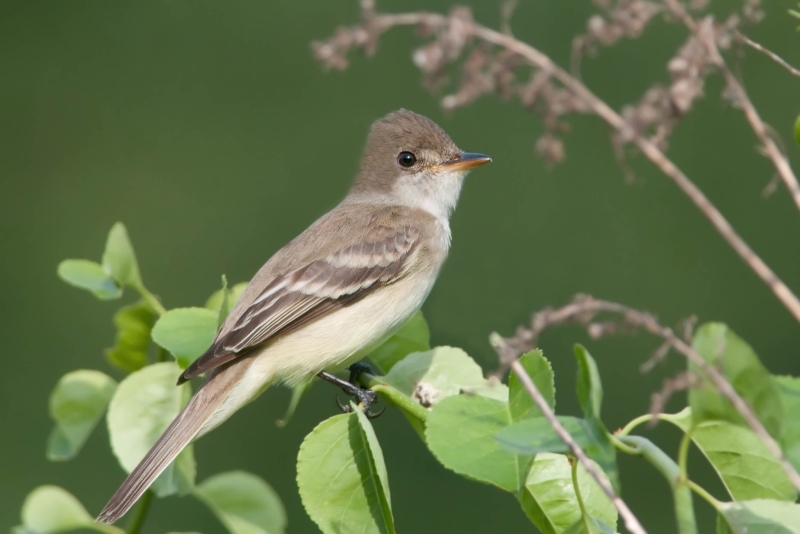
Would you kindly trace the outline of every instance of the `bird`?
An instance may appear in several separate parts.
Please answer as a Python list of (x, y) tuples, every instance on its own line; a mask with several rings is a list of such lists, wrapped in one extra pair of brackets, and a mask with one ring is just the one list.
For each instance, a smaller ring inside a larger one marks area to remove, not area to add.
[(123, 516), (186, 446), (213, 429), (273, 384), (297, 385), (321, 373), (336, 372), (361, 359), (399, 329), (421, 306), (430, 292), (447, 255), (451, 242), (450, 218), (459, 196), (464, 178), (471, 169), (492, 161), (487, 155), (461, 151), (441, 127), (427, 117), (402, 108), (375, 121), (370, 128), (357, 175), (345, 199), (272, 256), (254, 276), (219, 329), (209, 349), (179, 374), (178, 385), (205, 373), (203, 384), (107, 503), (96, 520), (111, 524)]

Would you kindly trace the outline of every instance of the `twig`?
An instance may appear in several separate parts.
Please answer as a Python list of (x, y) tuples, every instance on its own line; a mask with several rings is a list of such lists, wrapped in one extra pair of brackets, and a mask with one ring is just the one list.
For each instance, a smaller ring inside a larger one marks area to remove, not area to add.
[(424, 407), (393, 387), (380, 380), (369, 373), (363, 372), (358, 375), (358, 380), (361, 385), (374, 391), (382, 396), (383, 400), (400, 408), (423, 423), (427, 422), (428, 410)]
[(539, 336), (545, 329), (557, 325), (574, 322), (589, 326), (593, 324), (594, 319), (600, 312), (608, 312), (620, 315), (625, 324), (641, 328), (661, 338), (675, 350), (683, 355), (699, 368), (711, 381), (719, 392), (725, 397), (742, 416), (747, 424), (765, 445), (773, 456), (778, 459), (792, 484), (800, 491), (800, 475), (785, 456), (779, 445), (768, 432), (748, 404), (722, 375), (688, 344), (675, 334), (672, 329), (661, 325), (653, 315), (615, 302), (596, 299), (588, 295), (578, 295), (572, 302), (558, 309), (545, 309), (533, 315), (530, 328), (519, 327), (514, 337), (503, 340), (504, 344), (518, 355), (535, 347)]
[[(371, 11), (364, 11), (364, 25), (351, 29), (340, 29), (330, 41), (315, 43), (314, 48), (317, 60), (342, 68), (347, 62), (340, 57), (342, 50), (361, 45), (372, 51), (376, 38), (391, 27), (413, 25), (428, 33), (435, 29), (453, 29), (450, 24), (459, 26), (459, 38), (465, 40), (473, 37), (517, 55), (542, 72), (556, 79), (569, 91), (581, 101), (582, 105), (602, 119), (625, 139), (635, 144), (639, 150), (682, 190), (711, 223), (722, 237), (768, 287), (794, 317), (800, 322), (800, 300), (789, 288), (738, 234), (727, 220), (698, 187), (648, 138), (634, 129), (625, 119), (578, 80), (553, 62), (548, 56), (531, 46), (513, 37), (477, 24), (460, 16), (449, 17), (434, 13), (420, 12), (396, 14), (376, 14)], [(767, 148), (771, 147), (783, 169), (789, 172), (786, 176), (793, 176), (786, 160), (780, 154), (771, 139), (767, 138)], [(789, 188), (800, 208), (800, 188)]]
[(765, 55), (784, 68), (793, 75), (800, 77), (800, 69), (795, 68), (774, 52), (766, 48), (762, 45), (750, 39), (744, 35), (736, 31), (736, 38), (749, 46)]
[(790, 193), (796, 205), (800, 210), (800, 185), (787, 159), (768, 132), (766, 126), (752, 102), (749, 98), (745, 89), (724, 61), (716, 45), (713, 35), (713, 28), (710, 19), (706, 19), (698, 30), (698, 36), (701, 42), (707, 47), (711, 60), (721, 73), (727, 84), (729, 90), (735, 95), (736, 103), (740, 107), (777, 171)]
[[(709, 16), (699, 23), (692, 18), (678, 0), (664, 0), (672, 12), (682, 20), (689, 30), (695, 34), (698, 40), (707, 50), (710, 62), (717, 68), (725, 80), (729, 91), (735, 97), (735, 103), (740, 106), (748, 121), (789, 192), (796, 206), (800, 211), (800, 185), (789, 164), (788, 160), (778, 147), (768, 131), (766, 125), (761, 118), (743, 86), (731, 70), (721, 55), (717, 46), (713, 18)], [(795, 70), (778, 57), (740, 34), (736, 34), (753, 46), (760, 47), (762, 52), (766, 53), (785, 66), (791, 71)]]
[(599, 486), (616, 508), (626, 527), (633, 534), (647, 534), (639, 521), (624, 501), (616, 493), (607, 478), (599, 472), (583, 450), (559, 421), (539, 390), (517, 358), (518, 354), (508, 347), (504, 346), (504, 340), (498, 335), (493, 335), (493, 343), (501, 361), (508, 365), (516, 375), (543, 415), (558, 436), (569, 448), (571, 452), (595, 480)]
[(679, 534), (697, 534), (697, 528), (690, 487), (686, 478), (681, 476), (680, 467), (666, 454), (648, 439), (638, 436), (620, 436), (619, 440), (623, 445), (633, 449), (633, 453), (639, 455), (653, 465), (667, 480), (673, 494), (677, 524)]

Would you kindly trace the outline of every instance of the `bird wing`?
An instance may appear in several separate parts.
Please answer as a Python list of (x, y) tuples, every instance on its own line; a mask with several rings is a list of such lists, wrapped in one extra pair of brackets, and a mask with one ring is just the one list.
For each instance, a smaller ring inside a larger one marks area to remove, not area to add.
[(294, 331), (343, 307), (358, 301), (377, 289), (401, 278), (407, 271), (420, 240), (420, 232), (412, 226), (393, 227), (378, 226), (370, 231), (365, 240), (341, 249), (323, 258), (307, 262), (301, 266), (274, 277), (236, 321), (230, 330), (217, 338), (209, 349), (186, 369), (179, 379), (180, 383), (227, 363), (277, 337)]

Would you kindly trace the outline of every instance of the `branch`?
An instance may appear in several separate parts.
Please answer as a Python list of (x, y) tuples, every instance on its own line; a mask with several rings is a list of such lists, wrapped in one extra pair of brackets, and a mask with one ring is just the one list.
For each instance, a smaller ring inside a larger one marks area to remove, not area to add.
[(607, 478), (603, 476), (589, 459), (584, 451), (559, 421), (537, 387), (518, 360), (519, 354), (505, 344), (505, 340), (497, 334), (493, 334), (492, 343), (501, 361), (508, 365), (516, 375), (543, 415), (558, 436), (569, 448), (571, 452), (595, 480), (599, 486), (616, 508), (626, 527), (633, 534), (646, 534), (645, 530), (625, 502), (616, 493)]
[[(614, 129), (622, 139), (634, 143), (640, 151), (682, 190), (739, 256), (769, 288), (793, 316), (800, 322), (800, 300), (738, 234), (727, 220), (696, 185), (647, 137), (633, 128), (628, 122), (578, 80), (554, 63), (548, 56), (531, 46), (508, 35), (474, 23), (463, 7), (455, 9), (452, 16), (423, 12), (396, 14), (376, 14), (371, 1), (362, 0), (364, 22), (355, 28), (340, 28), (330, 40), (313, 44), (315, 59), (335, 68), (345, 68), (347, 64), (344, 56), (352, 47), (360, 46), (368, 53), (373, 52), (379, 35), (394, 27), (412, 25), (418, 27), (421, 33), (428, 34), (437, 30), (443, 33), (437, 47), (418, 50), (414, 56), (416, 64), (425, 70), (430, 63), (435, 71), (441, 63), (455, 60), (467, 41), (473, 38), (503, 48), (512, 58), (504, 58), (508, 64), (514, 59), (523, 61), (539, 69), (544, 78), (552, 77), (560, 82), (574, 98), (570, 103), (558, 102), (576, 112), (592, 112)], [(800, 208), (800, 187), (795, 199)], [(781, 157), (780, 161), (787, 165), (786, 160)], [(775, 144), (768, 138), (770, 147)]]
[[(577, 323), (587, 326), (590, 336), (596, 339), (621, 329), (641, 328), (661, 338), (675, 350), (683, 355), (700, 369), (709, 378), (716, 388), (734, 407), (743, 417), (748, 425), (761, 440), (773, 456), (778, 459), (795, 488), (800, 492), (800, 476), (785, 456), (779, 445), (768, 432), (748, 404), (718, 370), (711, 365), (688, 344), (675, 334), (672, 329), (661, 325), (653, 315), (615, 302), (596, 299), (588, 295), (578, 295), (572, 302), (558, 309), (545, 309), (536, 313), (532, 316), (530, 328), (518, 327), (516, 334), (512, 338), (504, 339), (503, 343), (518, 355), (535, 348), (539, 336), (546, 328), (567, 323)], [(622, 316), (622, 324), (609, 323), (601, 324), (594, 322), (594, 318), (601, 312), (609, 312)]]
[(428, 414), (428, 410), (420, 404), (416, 402), (398, 390), (375, 377), (365, 372), (358, 374), (358, 381), (364, 387), (372, 390), (382, 395), (383, 400), (400, 408), (405, 412), (415, 417), (424, 424), (427, 420)]
[(729, 90), (735, 97), (737, 105), (741, 108), (752, 128), (790, 193), (796, 205), (800, 210), (800, 185), (786, 157), (769, 134), (766, 126), (752, 102), (749, 98), (745, 89), (727, 65), (720, 53), (713, 37), (713, 29), (710, 18), (705, 20), (698, 30), (698, 36), (701, 42), (707, 47), (711, 60), (721, 73), (727, 84)]
[[(729, 92), (735, 98), (735, 102), (742, 110), (768, 156), (788, 190), (799, 211), (800, 209), (800, 185), (789, 164), (788, 160), (768, 133), (766, 125), (761, 118), (743, 86), (730, 69), (720, 53), (716, 43), (716, 38), (713, 20), (710, 16), (699, 22), (695, 21), (686, 11), (681, 3), (677, 0), (664, 0), (669, 9), (678, 17), (706, 48), (709, 60), (719, 71), (725, 80)], [(734, 34), (759, 48), (764, 52), (769, 52), (740, 34)], [(793, 70), (789, 65), (783, 62), (790, 72)], [(772, 54), (773, 58), (782, 61), (777, 55)]]
[(737, 32), (735, 37), (740, 41), (765, 55), (784, 68), (792, 75), (800, 77), (800, 70), (792, 66), (786, 61), (775, 53), (742, 34)]
[(636, 454), (642, 457), (654, 466), (667, 480), (672, 490), (679, 533), (697, 533), (697, 529), (690, 487), (686, 478), (681, 476), (679, 466), (659, 448), (648, 439), (638, 436), (621, 436), (617, 438), (625, 445), (632, 448)]

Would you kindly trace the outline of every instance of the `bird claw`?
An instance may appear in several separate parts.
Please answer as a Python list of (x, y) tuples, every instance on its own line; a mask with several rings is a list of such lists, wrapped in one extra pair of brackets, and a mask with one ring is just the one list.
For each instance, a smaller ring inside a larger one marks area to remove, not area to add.
[(374, 413), (368, 410), (365, 410), (364, 412), (367, 418), (371, 420), (374, 419), (378, 418), (380, 416), (384, 413), (386, 409), (386, 405), (384, 405), (382, 409), (376, 413)]
[[(386, 406), (377, 412), (372, 412), (370, 409), (373, 404), (377, 402), (378, 396), (376, 392), (371, 390), (360, 387), (357, 382), (358, 375), (364, 372), (372, 374), (372, 370), (370, 366), (363, 363), (359, 362), (348, 367), (350, 371), (349, 384), (346, 386), (342, 386), (342, 391), (358, 400), (357, 404), (361, 405), (364, 414), (370, 419), (375, 419), (384, 413)], [(343, 404), (339, 399), (337, 394), (336, 402), (341, 411), (345, 413), (352, 413), (352, 406)]]
[[(362, 405), (362, 410), (368, 419), (374, 419), (383, 414), (386, 409), (386, 405), (379, 412), (372, 412), (370, 408), (378, 399), (377, 393), (371, 390), (359, 388), (354, 386), (352, 389), (344, 389), (345, 393), (354, 397), (358, 400), (358, 404)], [(352, 406), (348, 404), (346, 405), (342, 403), (337, 395), (335, 399), (337, 405), (342, 412), (347, 413), (352, 413), (353, 411)]]
[(341, 411), (345, 413), (350, 413), (352, 412), (352, 408), (349, 404), (347, 405), (341, 403), (337, 394), (335, 398), (336, 402), (336, 403)]

